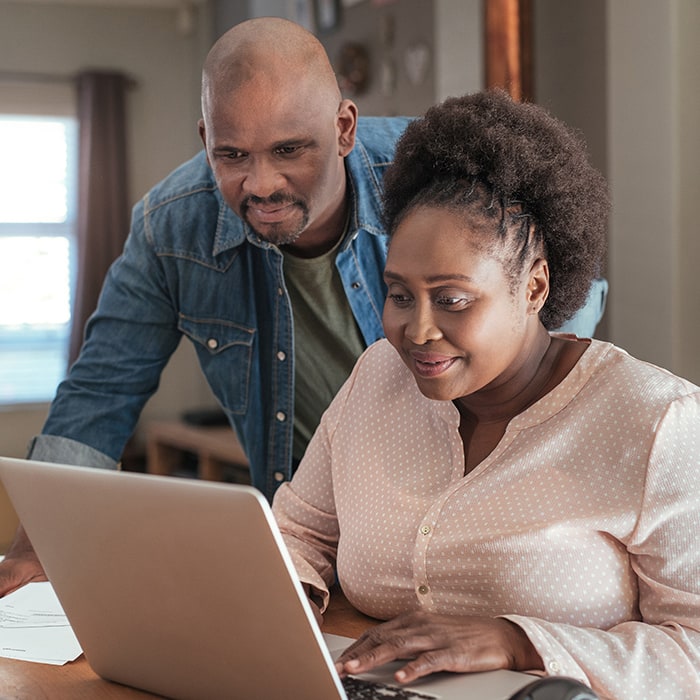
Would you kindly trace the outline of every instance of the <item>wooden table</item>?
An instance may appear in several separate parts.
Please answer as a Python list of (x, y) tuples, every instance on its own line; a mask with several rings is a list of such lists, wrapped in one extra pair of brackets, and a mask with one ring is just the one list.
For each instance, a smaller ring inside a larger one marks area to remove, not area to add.
[(203, 479), (219, 481), (224, 480), (227, 468), (234, 468), (236, 481), (249, 483), (248, 460), (231, 426), (198, 426), (179, 421), (154, 421), (146, 427), (146, 442), (147, 472), (155, 474), (170, 475), (176, 472), (182, 462), (183, 454), (190, 453), (195, 456), (197, 463), (197, 476)]
[[(100, 679), (91, 669), (83, 655), (77, 660), (63, 666), (57, 666), (0, 658), (0, 700), (134, 700), (160, 697), (152, 694)], [(323, 631), (349, 637), (357, 637), (368, 627), (374, 625), (377, 621), (363, 615), (353, 608), (339, 590), (334, 590), (331, 599), (331, 604), (324, 617)]]

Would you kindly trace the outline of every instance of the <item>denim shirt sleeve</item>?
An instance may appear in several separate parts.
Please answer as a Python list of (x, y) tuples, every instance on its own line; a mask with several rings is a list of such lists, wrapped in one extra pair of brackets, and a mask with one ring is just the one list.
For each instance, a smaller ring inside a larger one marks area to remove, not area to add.
[(593, 338), (596, 328), (602, 317), (606, 307), (608, 288), (608, 283), (606, 279), (602, 278), (598, 278), (592, 282), (586, 302), (582, 308), (578, 310), (574, 316), (560, 327), (557, 332), (572, 333), (582, 338)]
[[(92, 448), (114, 462), (119, 460), (124, 446), (132, 433), (144, 404), (157, 388), (161, 372), (180, 341), (180, 333), (177, 328), (177, 313), (169, 297), (162, 270), (143, 230), (143, 202), (135, 207), (132, 228), (123, 253), (112, 266), (107, 275), (96, 311), (87, 323), (85, 340), (79, 361), (73, 365), (66, 380), (60, 385), (42, 432), (46, 435), (55, 436)], [(59, 448), (60, 459), (71, 461), (64, 451), (70, 442)], [(42, 450), (59, 447), (55, 441), (45, 441)]]
[(119, 466), (116, 462), (99, 451), (84, 444), (70, 439), (51, 435), (37, 435), (30, 442), (27, 458), (32, 460), (49, 462), (59, 464), (68, 464), (78, 466), (88, 466), (102, 468), (115, 468)]

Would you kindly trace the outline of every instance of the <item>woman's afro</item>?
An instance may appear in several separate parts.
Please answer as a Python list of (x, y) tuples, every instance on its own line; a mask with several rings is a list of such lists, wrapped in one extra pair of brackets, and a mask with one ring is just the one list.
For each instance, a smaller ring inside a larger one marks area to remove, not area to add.
[(550, 271), (550, 294), (539, 316), (547, 329), (557, 328), (584, 305), (592, 279), (600, 274), (606, 245), (607, 221), (610, 204), (605, 179), (589, 162), (584, 143), (571, 129), (536, 105), (514, 102), (503, 90), (490, 90), (457, 98), (450, 98), (428, 110), (422, 118), (410, 123), (398, 143), (394, 162), (387, 171), (384, 181), (384, 215), (388, 231), (392, 232), (417, 197), (429, 189), (439, 192), (439, 183), (447, 184), (460, 180), (485, 186), (504, 208), (517, 203), (530, 217), (542, 240)]

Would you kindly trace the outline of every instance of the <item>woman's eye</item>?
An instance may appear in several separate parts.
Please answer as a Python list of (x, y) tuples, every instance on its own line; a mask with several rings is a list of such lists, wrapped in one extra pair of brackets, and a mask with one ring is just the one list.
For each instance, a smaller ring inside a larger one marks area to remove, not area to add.
[(470, 301), (464, 297), (460, 296), (443, 295), (436, 298), (435, 303), (439, 306), (451, 309), (458, 308), (460, 309), (466, 306)]
[(388, 297), (395, 305), (400, 306), (405, 306), (410, 302), (410, 298), (406, 295), (397, 293), (389, 293)]

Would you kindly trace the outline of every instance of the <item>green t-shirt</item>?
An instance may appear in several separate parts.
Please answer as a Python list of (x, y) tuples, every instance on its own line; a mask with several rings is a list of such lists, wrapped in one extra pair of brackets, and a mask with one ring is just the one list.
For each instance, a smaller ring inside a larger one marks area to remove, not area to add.
[(284, 257), (284, 276), (292, 304), (294, 325), (295, 379), (294, 430), (293, 456), (296, 460), (301, 459), (323, 413), (350, 373), (356, 360), (366, 347), (350, 307), (334, 261), (343, 236), (335, 247), (323, 255), (313, 258), (300, 258), (281, 247)]

